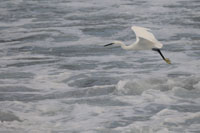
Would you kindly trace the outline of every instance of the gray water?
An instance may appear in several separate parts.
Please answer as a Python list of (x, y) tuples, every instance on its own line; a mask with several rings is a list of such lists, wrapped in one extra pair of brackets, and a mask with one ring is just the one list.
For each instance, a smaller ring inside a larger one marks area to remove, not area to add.
[[(184, 133), (200, 133), (200, 7), (200, 0), (116, 0), (30, 0), (0, 0), (0, 6), (0, 125), (0, 132), (5, 133), (17, 132), (18, 133), (80, 133)], [(131, 25), (143, 26), (151, 29), (159, 41), (164, 44), (162, 51), (165, 56), (171, 59), (172, 63), (171, 65), (166, 64), (161, 58), (159, 54), (153, 51), (126, 51), (118, 47), (104, 47), (102, 46), (115, 40), (123, 40), (126, 44), (130, 44), (135, 41), (135, 35), (131, 30)]]

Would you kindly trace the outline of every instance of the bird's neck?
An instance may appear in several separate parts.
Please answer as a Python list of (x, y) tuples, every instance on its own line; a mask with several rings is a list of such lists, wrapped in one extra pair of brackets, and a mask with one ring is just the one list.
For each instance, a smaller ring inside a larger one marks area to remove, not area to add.
[(122, 42), (120, 42), (120, 46), (121, 44), (122, 49), (129, 50), (136, 49), (135, 46), (135, 44), (131, 45), (126, 45)]

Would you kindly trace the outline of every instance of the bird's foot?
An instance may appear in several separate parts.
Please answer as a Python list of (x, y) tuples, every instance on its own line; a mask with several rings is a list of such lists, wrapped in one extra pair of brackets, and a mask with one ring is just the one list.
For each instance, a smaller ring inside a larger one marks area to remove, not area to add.
[(171, 64), (171, 60), (170, 62), (169, 58), (166, 58), (164, 59), (166, 63)]

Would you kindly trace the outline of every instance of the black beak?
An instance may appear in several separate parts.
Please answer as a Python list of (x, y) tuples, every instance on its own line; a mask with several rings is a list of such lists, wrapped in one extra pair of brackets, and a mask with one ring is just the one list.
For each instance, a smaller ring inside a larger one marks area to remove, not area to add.
[(111, 43), (104, 45), (104, 47), (109, 46), (114, 44), (115, 43)]

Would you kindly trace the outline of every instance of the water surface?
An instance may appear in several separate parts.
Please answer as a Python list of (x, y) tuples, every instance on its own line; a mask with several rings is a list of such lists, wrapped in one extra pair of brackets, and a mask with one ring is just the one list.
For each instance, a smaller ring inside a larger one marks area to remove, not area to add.
[[(200, 132), (200, 36), (199, 27), (200, 29), (200, 2), (197, 0), (170, 0), (166, 1), (156, 0), (117, 0), (113, 1), (79, 0), (17, 0), (13, 1), (1, 0), (0, 5), (0, 106), (0, 132), (17, 132), (21, 133), (32, 132), (48, 132), (57, 133), (66, 132), (100, 133), (104, 132), (117, 133), (130, 133), (134, 132), (139, 133), (145, 132), (152, 133), (177, 133), (190, 132), (195, 133)], [(135, 39), (135, 35), (129, 28), (134, 25), (150, 28), (155, 35), (164, 45), (162, 50), (164, 55), (172, 60), (172, 65), (167, 65), (155, 51), (125, 51), (118, 47), (112, 47), (106, 48), (102, 46), (114, 40), (119, 40), (123, 41), (127, 44), (131, 44)]]

